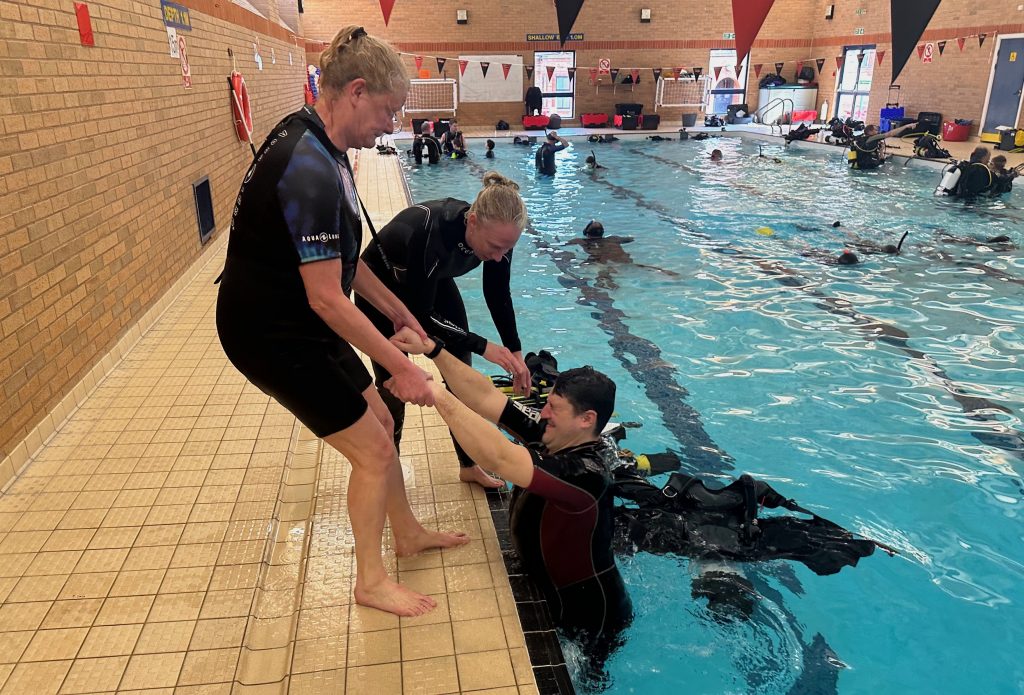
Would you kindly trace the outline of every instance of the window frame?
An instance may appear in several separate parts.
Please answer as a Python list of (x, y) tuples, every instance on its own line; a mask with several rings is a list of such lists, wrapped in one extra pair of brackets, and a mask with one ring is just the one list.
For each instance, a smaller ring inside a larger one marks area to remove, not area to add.
[[(859, 45), (844, 45), (843, 50), (843, 63), (842, 67), (837, 75), (834, 99), (835, 109), (835, 116), (843, 119), (854, 116), (857, 111), (857, 105), (859, 100), (863, 99), (863, 110), (866, 117), (870, 96), (874, 67), (872, 65), (872, 79), (869, 83), (866, 90), (857, 88), (865, 62), (876, 60), (877, 44), (861, 44)], [(854, 89), (843, 89), (844, 78), (851, 63), (856, 65), (857, 72), (853, 81)], [(851, 107), (849, 113), (842, 115), (840, 109), (842, 100), (845, 95), (851, 97)], [(858, 62), (855, 55), (860, 52), (866, 52), (863, 60)]]

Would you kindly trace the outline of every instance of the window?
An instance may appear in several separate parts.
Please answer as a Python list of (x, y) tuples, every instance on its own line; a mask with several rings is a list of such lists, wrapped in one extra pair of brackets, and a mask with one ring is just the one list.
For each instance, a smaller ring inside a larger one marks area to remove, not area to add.
[(215, 229), (214, 214), (211, 188), (208, 176), (205, 176), (192, 183), (201, 245), (206, 243)]
[[(710, 55), (708, 77), (711, 81), (711, 88), (708, 93), (704, 111), (709, 114), (726, 114), (729, 105), (743, 103), (745, 98), (747, 71), (746, 62), (740, 66), (740, 74), (736, 75), (736, 50), (711, 50)], [(716, 68), (720, 68), (716, 79), (715, 72)]]
[(869, 97), (874, 68), (876, 64), (874, 44), (873, 45), (849, 46), (844, 48), (842, 68), (840, 74), (836, 96), (836, 116), (841, 119), (852, 118), (856, 120), (866, 121)]
[[(534, 84), (542, 90), (542, 114), (548, 115), (557, 114), (563, 118), (574, 118), (574, 80), (570, 81), (567, 68), (575, 68), (575, 51), (542, 52), (538, 51), (534, 56), (535, 61)], [(555, 68), (552, 76), (549, 80), (547, 67)]]

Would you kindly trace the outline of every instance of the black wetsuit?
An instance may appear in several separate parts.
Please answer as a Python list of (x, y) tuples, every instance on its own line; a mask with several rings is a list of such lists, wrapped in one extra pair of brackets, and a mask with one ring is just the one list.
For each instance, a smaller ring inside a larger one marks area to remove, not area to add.
[[(381, 230), (378, 236), (388, 260), (394, 266), (397, 276), (387, 271), (376, 243), (370, 243), (361, 258), (374, 273), (409, 309), (427, 332), (442, 339), (450, 353), (470, 365), (472, 353), (483, 355), (488, 341), (481, 336), (470, 332), (464, 304), (454, 278), (463, 276), (483, 264), (483, 294), (503, 346), (513, 352), (522, 350), (510, 290), (512, 251), (499, 262), (481, 261), (466, 243), (466, 215), (470, 207), (469, 202), (448, 198), (421, 203), (405, 209)], [(381, 366), (374, 362), (373, 369), (378, 390), (395, 419), (395, 443), (400, 443), (405, 406), (382, 385), (391, 375)], [(392, 322), (358, 295), (356, 303), (384, 335), (389, 336), (395, 331)], [(467, 467), (475, 465), (455, 442), (460, 465)]]
[(319, 437), (350, 427), (366, 412), (367, 404), (361, 394), (371, 383), (369, 374), (351, 347), (311, 309), (299, 268), (304, 263), (341, 259), (340, 290), (349, 295), (355, 275), (362, 234), (356, 192), (348, 159), (328, 139), (322, 122), (312, 107), (306, 106), (274, 127), (244, 177), (234, 209), (225, 267), (219, 290), (216, 322), (221, 343), (230, 361), (258, 388), (275, 398)]
[(611, 467), (618, 458), (615, 448), (601, 439), (550, 454), (540, 442), (545, 428), (538, 411), (509, 400), (499, 420), (499, 425), (528, 446), (535, 467), (532, 481), (526, 489), (514, 487), (509, 512), (513, 544), (522, 563), (544, 591), (554, 620), (564, 629), (581, 632), (585, 639), (608, 644), (632, 619), (632, 605), (614, 560), (612, 541), (614, 534), (614, 502)]
[(989, 191), (990, 195), (994, 196), (1003, 194), (1012, 191), (1012, 180), (1018, 175), (1011, 170), (1004, 173), (999, 173), (993, 172), (993, 181)]
[(545, 141), (538, 149), (535, 155), (535, 164), (538, 172), (547, 175), (554, 175), (556, 170), (554, 153), (564, 150), (569, 145), (559, 144), (555, 144)]
[(854, 139), (851, 148), (855, 154), (855, 158), (851, 160), (851, 167), (855, 169), (870, 169), (877, 168), (882, 163), (881, 152), (883, 140), (879, 139), (869, 143), (867, 135), (861, 135)]
[(979, 162), (975, 163), (963, 163), (961, 176), (957, 184), (955, 196), (969, 198), (988, 192), (994, 182), (994, 178), (989, 167), (985, 164)]
[(428, 162), (430, 164), (438, 164), (442, 150), (440, 142), (437, 138), (430, 134), (425, 133), (415, 137), (413, 144), (413, 152), (414, 158), (417, 164), (421, 164), (423, 159), (423, 149), (426, 149)]
[(441, 143), (445, 154), (450, 155), (454, 154), (458, 157), (463, 157), (466, 153), (466, 148), (464, 136), (461, 131), (448, 131), (442, 137)]

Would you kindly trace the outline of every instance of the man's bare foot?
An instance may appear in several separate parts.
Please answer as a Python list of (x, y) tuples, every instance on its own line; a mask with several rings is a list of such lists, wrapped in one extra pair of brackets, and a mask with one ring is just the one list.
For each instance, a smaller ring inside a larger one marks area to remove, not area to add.
[(464, 467), (460, 468), (459, 478), (462, 482), (479, 484), (482, 487), (491, 489), (505, 487), (505, 482), (491, 475), (485, 471), (478, 465), (470, 467)]
[(356, 602), (360, 605), (371, 607), (401, 616), (408, 617), (422, 615), (431, 611), (436, 607), (436, 602), (429, 597), (418, 593), (406, 588), (389, 578), (365, 589), (357, 583), (354, 594)]
[(470, 538), (467, 534), (460, 532), (445, 533), (421, 529), (421, 531), (412, 536), (401, 538), (395, 538), (395, 552), (398, 557), (407, 557), (428, 549), (437, 548), (451, 548), (460, 546), (469, 542)]

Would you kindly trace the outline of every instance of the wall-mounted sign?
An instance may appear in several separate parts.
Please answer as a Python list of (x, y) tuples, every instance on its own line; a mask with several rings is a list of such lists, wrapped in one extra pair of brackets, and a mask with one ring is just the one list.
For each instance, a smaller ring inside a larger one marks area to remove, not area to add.
[(864, 35), (865, 32), (863, 27), (858, 27), (854, 29), (854, 35)]
[(189, 9), (181, 5), (176, 4), (167, 0), (161, 0), (161, 10), (165, 25), (190, 32), (191, 28)]
[[(539, 42), (560, 41), (560, 36), (556, 33), (528, 33), (526, 36), (526, 42)], [(565, 40), (570, 41), (584, 41), (584, 33), (570, 33)]]
[(727, 32), (723, 33), (722, 38), (726, 40), (735, 40), (735, 33), (731, 32)]

